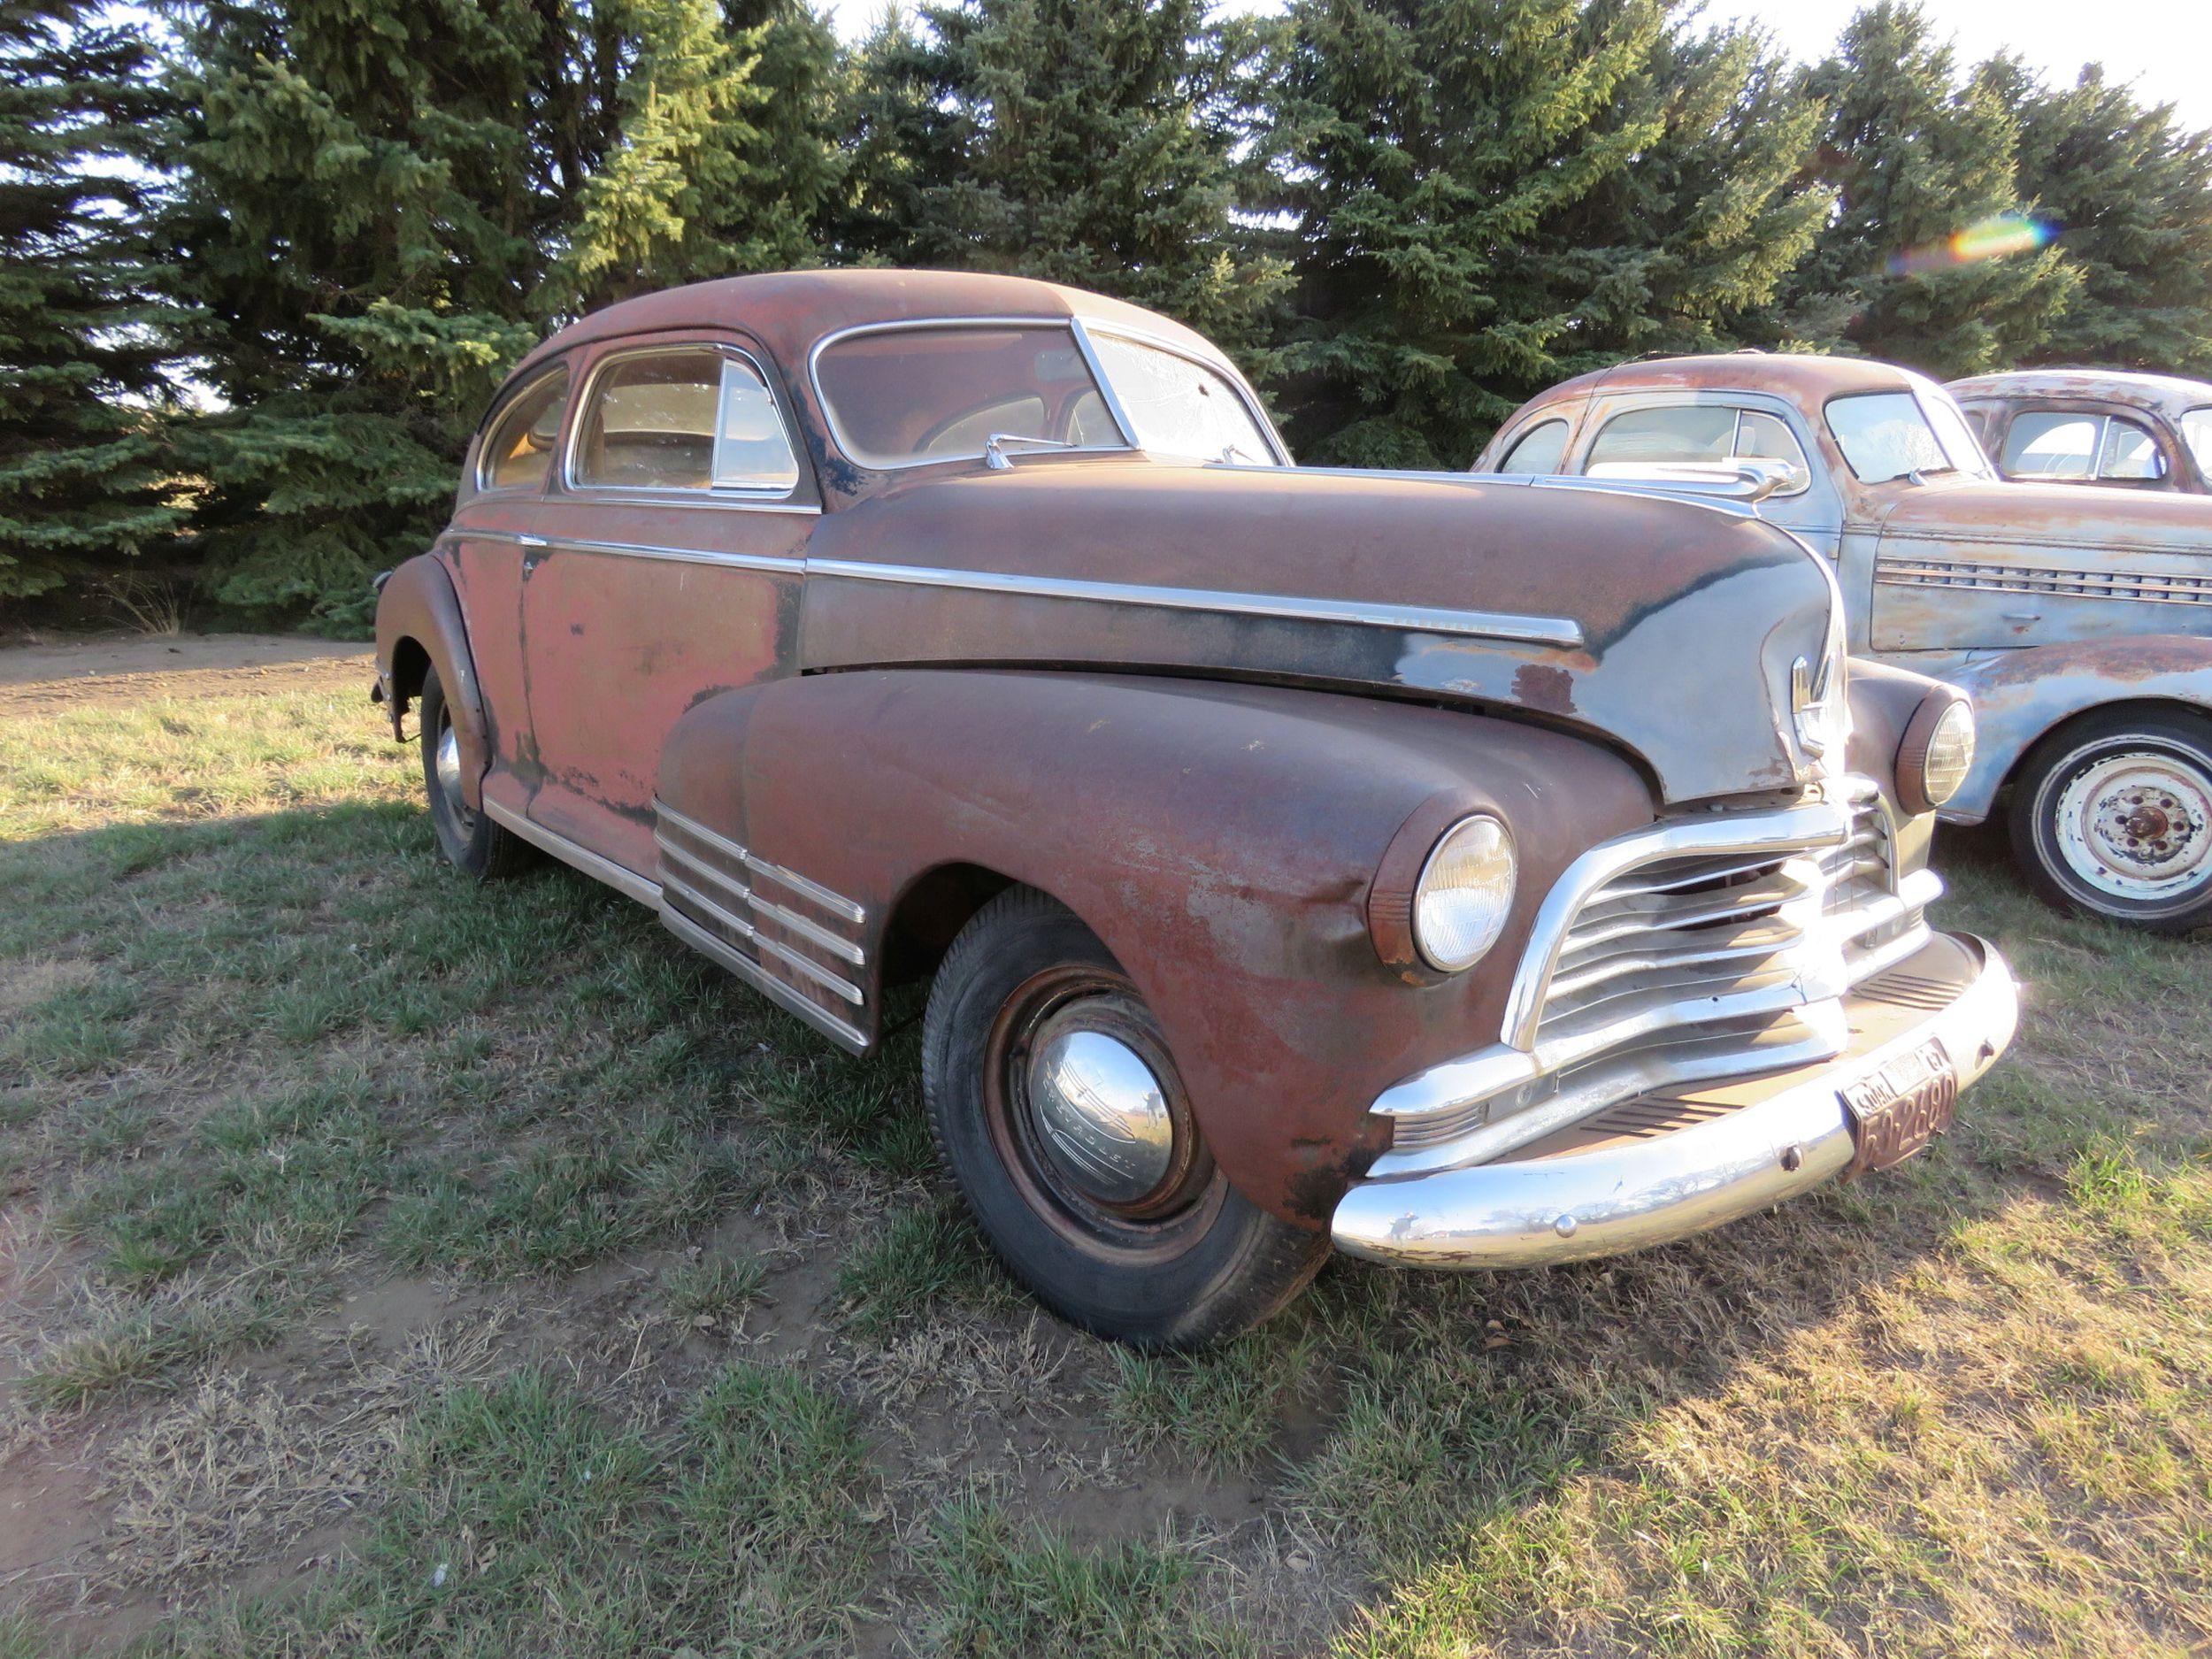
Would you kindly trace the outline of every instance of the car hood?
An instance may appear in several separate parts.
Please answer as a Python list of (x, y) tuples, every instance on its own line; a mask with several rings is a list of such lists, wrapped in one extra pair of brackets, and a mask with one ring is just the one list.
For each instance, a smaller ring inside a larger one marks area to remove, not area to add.
[(1971, 480), (1939, 480), (1921, 485), (1901, 484), (1879, 517), (1884, 537), (1991, 545), (2014, 544), (2129, 551), (2180, 552), (2212, 556), (2212, 497), (2124, 488)]
[(810, 542), (800, 649), (808, 671), (920, 663), (1103, 666), (1270, 680), (1515, 710), (1599, 735), (1643, 759), (1666, 802), (1795, 787), (1814, 776), (1817, 763), (1800, 747), (1793, 706), (1793, 664), (1817, 665), (1841, 649), (1832, 580), (1795, 538), (1743, 511), (1594, 489), (1534, 488), (1491, 478), (1171, 465), (1146, 459), (1041, 457), (1008, 469), (925, 478), (826, 515)]

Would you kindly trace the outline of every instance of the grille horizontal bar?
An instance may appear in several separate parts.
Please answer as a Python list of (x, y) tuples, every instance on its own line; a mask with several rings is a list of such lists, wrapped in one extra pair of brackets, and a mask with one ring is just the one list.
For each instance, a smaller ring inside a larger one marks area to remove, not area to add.
[(1871, 781), (1850, 779), (1829, 797), (1789, 809), (1716, 813), (1671, 822), (1594, 849), (1572, 865), (1544, 902), (1516, 983), (1502, 1042), (1386, 1090), (1374, 1110), (1394, 1119), (1393, 1149), (1377, 1167), (1393, 1173), (1447, 1152), (1454, 1164), (1492, 1158), (1658, 1086), (1709, 1080), (1821, 1060), (1842, 1051), (1848, 1036), (1841, 1001), (1853, 987), (1908, 956), (1928, 938), (1922, 910), (1941, 889), (1940, 879), (1924, 870), (1900, 878), (1890, 814)]

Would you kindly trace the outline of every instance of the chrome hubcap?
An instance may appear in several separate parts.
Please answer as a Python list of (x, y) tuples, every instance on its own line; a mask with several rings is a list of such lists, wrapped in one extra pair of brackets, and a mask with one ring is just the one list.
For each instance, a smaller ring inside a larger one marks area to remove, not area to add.
[(1174, 1158), (1176, 1125), (1159, 1078), (1132, 1046), (1102, 1031), (1071, 1023), (1044, 1037), (1029, 1064), (1028, 1093), (1042, 1149), (1060, 1176), (1084, 1193), (1109, 1205), (1132, 1205), (1156, 1191), (1169, 1175)]
[(2163, 898), (2195, 887), (2212, 876), (2212, 780), (2196, 766), (2173, 757), (2146, 751), (2108, 756), (2084, 768), (2069, 781), (2059, 800), (2055, 823), (2069, 863), (2084, 881), (2102, 894), (2138, 902)]
[(434, 771), (438, 787), (456, 823), (465, 831), (472, 822), (473, 815), (466, 805), (462, 791), (462, 766), (456, 731), (449, 718), (442, 718), (434, 751)]

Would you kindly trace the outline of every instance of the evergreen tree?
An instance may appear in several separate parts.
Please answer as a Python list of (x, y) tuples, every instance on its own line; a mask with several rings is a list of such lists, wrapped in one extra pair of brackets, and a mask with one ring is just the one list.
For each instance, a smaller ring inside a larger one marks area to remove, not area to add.
[(0, 4), (0, 605), (97, 578), (165, 537), (180, 518), (165, 481), (153, 406), (163, 401), (161, 312), (146, 293), (145, 248), (137, 232), (145, 188), (141, 137), (157, 108), (146, 50), (134, 32), (109, 22), (86, 0)]
[(622, 77), (615, 142), (578, 196), (577, 218), (556, 275), (555, 292), (573, 309), (584, 310), (684, 280), (807, 265), (819, 257), (822, 232), (842, 170), (831, 119), (835, 43), (826, 24), (797, 0), (685, 0), (632, 8), (636, 52)]
[(1014, 273), (1112, 293), (1164, 312), (1229, 342), (1243, 339), (1284, 283), (1280, 268), (1249, 250), (1233, 222), (1232, 134), (1217, 117), (1235, 64), (1222, 33), (1206, 27), (1201, 0), (965, 0), (925, 8), (926, 35), (889, 19), (863, 49), (849, 106), (855, 148), (855, 203), (847, 224), (850, 251), (861, 257)]
[(2077, 286), (2078, 276), (2055, 249), (2028, 249), (1962, 261), (1949, 251), (1961, 234), (2024, 212), (2015, 180), (2018, 126), (1989, 85), (1978, 79), (1961, 85), (1951, 58), (1917, 5), (1882, 0), (1854, 17), (1832, 58), (1808, 73), (1806, 88), (1829, 108), (1816, 173), (1839, 192), (1838, 214), (1786, 288), (1780, 320), (1788, 333), (1813, 343), (1909, 363), (1944, 377), (2009, 366), (2047, 340)]
[(1731, 342), (1738, 318), (1763, 302), (1814, 234), (1827, 202), (1794, 186), (1813, 122), (1758, 41), (1737, 33), (1695, 37), (1668, 0), (1294, 0), (1274, 85), (1275, 206), (1294, 224), (1299, 311), (1279, 356), (1294, 441), (1316, 458), (1368, 465), (1461, 467), (1517, 403), (1562, 377), (1639, 352), (1706, 349)]
[(2082, 274), (2082, 286), (2031, 360), (2212, 375), (2212, 134), (2182, 132), (2170, 106), (2142, 107), (2125, 87), (2109, 85), (2095, 65), (2085, 68), (2074, 86), (2054, 91), (2013, 58), (2000, 57), (1978, 75), (2011, 115), (2018, 128), (2018, 190), (2060, 233), (2058, 246)]
[(634, 0), (573, 7), (503, 0), (455, 6), (418, 0), (208, 0), (182, 13), (186, 55), (175, 88), (185, 109), (169, 152), (180, 185), (163, 231), (175, 252), (180, 296), (199, 308), (199, 372), (228, 407), (195, 426), (182, 449), (207, 488), (195, 524), (219, 598), (239, 606), (309, 612), (325, 626), (356, 630), (373, 611), (367, 578), (426, 546), (450, 499), (468, 430), (505, 369), (551, 322), (636, 289), (803, 259), (834, 176), (826, 119), (829, 43), (810, 13), (776, 0)]

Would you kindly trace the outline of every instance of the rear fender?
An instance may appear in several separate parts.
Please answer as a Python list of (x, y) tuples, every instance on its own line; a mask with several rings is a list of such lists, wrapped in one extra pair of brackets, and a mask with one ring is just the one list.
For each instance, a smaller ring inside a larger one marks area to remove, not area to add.
[(1966, 784), (1943, 813), (1947, 819), (1971, 823), (1985, 818), (2024, 756), (2047, 733), (2069, 718), (2099, 707), (2116, 703), (2165, 703), (2212, 710), (2212, 640), (2189, 635), (2161, 634), (2059, 642), (2005, 651), (1978, 662), (1946, 666), (1944, 677), (1972, 695), (1978, 723), (1977, 757)]
[(449, 574), (435, 556), (421, 555), (398, 566), (381, 588), (376, 618), (375, 672), (396, 741), (404, 741), (403, 717), (410, 703), (419, 696), (425, 666), (434, 667), (455, 724), (463, 765), (463, 797), (472, 808), (480, 808), (482, 779), (491, 755), (491, 728), (475, 672), (460, 604)]
[[(1367, 1108), (1389, 1083), (1497, 1036), (1512, 966), (1539, 900), (1565, 864), (1592, 842), (1651, 820), (1651, 795), (1631, 764), (1583, 740), (1478, 715), (1309, 691), (1131, 676), (919, 669), (810, 675), (718, 694), (680, 720), (665, 749), (659, 787), (664, 803), (755, 870), (754, 892), (816, 926), (849, 929), (865, 961), (814, 952), (805, 932), (756, 914), (763, 964), (871, 1046), (879, 1033), (887, 925), (907, 893), (944, 871), (983, 872), (1051, 894), (1097, 933), (1160, 1018), (1210, 1147), (1233, 1184), (1275, 1215), (1322, 1226), (1344, 1187), (1383, 1148), (1385, 1133)], [(1514, 827), (1521, 861), (1519, 899), (1497, 948), (1472, 971), (1448, 978), (1382, 955), (1368, 917), (1379, 870), (1412, 872), (1442, 827), (1477, 809), (1494, 811)], [(779, 965), (776, 952), (801, 951), (852, 981), (857, 1005)], [(685, 879), (664, 850), (662, 879)]]

